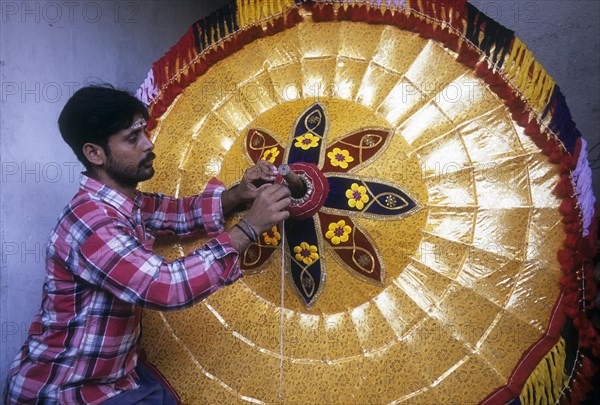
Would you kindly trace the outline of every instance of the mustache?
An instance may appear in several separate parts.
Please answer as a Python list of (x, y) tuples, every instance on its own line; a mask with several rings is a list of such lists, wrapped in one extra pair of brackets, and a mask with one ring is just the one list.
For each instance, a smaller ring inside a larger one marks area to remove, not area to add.
[(139, 166), (143, 166), (148, 163), (152, 160), (156, 158), (156, 157), (155, 153), (151, 152), (139, 163)]

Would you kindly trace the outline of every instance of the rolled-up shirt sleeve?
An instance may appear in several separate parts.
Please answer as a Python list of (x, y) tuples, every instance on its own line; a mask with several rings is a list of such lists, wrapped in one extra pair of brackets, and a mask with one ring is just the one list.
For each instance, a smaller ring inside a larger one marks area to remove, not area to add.
[(203, 229), (210, 236), (218, 235), (224, 231), (224, 218), (221, 201), (221, 197), (225, 189), (224, 184), (213, 178), (209, 182), (202, 193), (196, 196), (175, 198), (158, 193), (143, 193), (142, 212), (142, 218), (148, 230), (154, 233), (172, 233), (182, 237)]
[(191, 306), (224, 286), (232, 283), (241, 276), (238, 262), (239, 256), (227, 232), (223, 232), (200, 248), (181, 258), (169, 262), (144, 246), (134, 234), (132, 229), (117, 219), (112, 218), (98, 225), (80, 247), (79, 251), (81, 259), (86, 263), (82, 266), (78, 266), (80, 277), (125, 301), (148, 308), (160, 310), (175, 310)]

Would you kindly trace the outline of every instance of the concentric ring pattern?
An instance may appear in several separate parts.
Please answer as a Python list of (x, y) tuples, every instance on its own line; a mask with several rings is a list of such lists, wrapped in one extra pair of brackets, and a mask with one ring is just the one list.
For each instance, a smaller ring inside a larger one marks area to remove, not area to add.
[[(419, 201), (423, 208), (412, 216), (392, 221), (355, 219), (380, 248), (386, 272), (384, 287), (362, 282), (346, 272), (330, 253), (324, 252), (327, 288), (311, 311), (299, 302), (289, 285), (285, 285), (283, 325), (281, 321), (281, 250), (277, 251), (261, 272), (247, 276), (187, 311), (164, 314), (145, 311), (143, 346), (186, 403), (228, 403), (249, 401), (263, 403), (473, 403), (481, 400), (498, 387), (506, 384), (522, 353), (545, 333), (553, 306), (559, 295), (560, 270), (554, 254), (564, 238), (557, 198), (551, 194), (560, 173), (512, 120), (507, 108), (472, 71), (455, 61), (456, 55), (439, 44), (394, 27), (350, 22), (304, 24), (255, 41), (216, 65), (187, 88), (169, 108), (154, 131), (157, 173), (142, 189), (176, 195), (196, 195), (213, 175), (230, 185), (251, 165), (243, 151), (248, 128), (263, 128), (286, 145), (296, 117), (318, 100), (329, 112), (331, 141), (360, 128), (383, 127), (394, 131), (390, 144), (376, 160), (356, 173), (364, 177), (377, 177), (399, 184)], [(159, 252), (172, 259), (202, 244), (201, 238), (183, 242), (160, 241)], [(280, 335), (283, 331), (282, 379), (280, 385)]]

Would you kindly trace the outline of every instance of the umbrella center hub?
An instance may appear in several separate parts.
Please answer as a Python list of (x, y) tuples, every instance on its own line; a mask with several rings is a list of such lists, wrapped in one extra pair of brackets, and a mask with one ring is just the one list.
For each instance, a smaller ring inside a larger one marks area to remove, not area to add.
[(281, 184), (286, 183), (290, 188), (292, 201), (288, 209), (290, 213), (290, 218), (298, 220), (312, 217), (325, 203), (329, 189), (329, 185), (326, 178), (316, 165), (310, 163), (299, 162), (281, 166), (279, 171), (280, 175), (277, 182)]

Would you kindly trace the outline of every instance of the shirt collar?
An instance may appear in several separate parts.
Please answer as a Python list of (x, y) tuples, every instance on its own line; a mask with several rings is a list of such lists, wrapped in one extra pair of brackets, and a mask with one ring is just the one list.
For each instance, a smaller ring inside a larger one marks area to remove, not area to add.
[(142, 204), (142, 192), (137, 191), (133, 200), (122, 193), (105, 184), (90, 177), (83, 173), (80, 174), (80, 189), (109, 204), (127, 216), (132, 216), (132, 213), (135, 208), (140, 208)]

